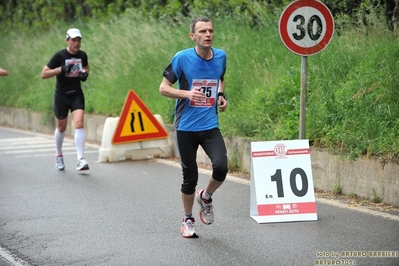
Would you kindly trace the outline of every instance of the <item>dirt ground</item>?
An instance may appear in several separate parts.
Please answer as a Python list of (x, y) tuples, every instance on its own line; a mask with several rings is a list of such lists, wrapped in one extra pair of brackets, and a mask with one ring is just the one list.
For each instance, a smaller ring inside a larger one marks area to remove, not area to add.
[(338, 201), (342, 203), (346, 203), (350, 207), (363, 207), (382, 212), (388, 213), (394, 215), (399, 215), (399, 206), (393, 206), (389, 204), (382, 202), (377, 203), (373, 201), (375, 200), (362, 197), (356, 195), (336, 194), (332, 192), (319, 189), (315, 189), (315, 196), (320, 198), (324, 198)]

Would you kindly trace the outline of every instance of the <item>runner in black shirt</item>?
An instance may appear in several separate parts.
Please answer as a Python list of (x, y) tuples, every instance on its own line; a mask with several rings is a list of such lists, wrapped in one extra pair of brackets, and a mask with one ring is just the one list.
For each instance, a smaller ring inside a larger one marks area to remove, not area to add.
[(42, 71), (41, 76), (44, 79), (56, 76), (56, 84), (53, 102), (53, 108), (56, 124), (55, 134), (56, 150), (56, 161), (55, 168), (63, 171), (65, 167), (63, 159), (62, 146), (67, 124), (68, 112), (71, 111), (72, 117), (74, 123), (75, 131), (74, 137), (76, 146), (78, 163), (77, 164), (76, 170), (89, 170), (88, 162), (84, 158), (85, 139), (84, 122), (84, 112), (85, 104), (84, 95), (80, 84), (88, 79), (89, 71), (88, 58), (86, 53), (80, 49), (82, 36), (80, 30), (75, 28), (70, 28), (66, 34), (66, 38), (67, 48), (56, 52)]

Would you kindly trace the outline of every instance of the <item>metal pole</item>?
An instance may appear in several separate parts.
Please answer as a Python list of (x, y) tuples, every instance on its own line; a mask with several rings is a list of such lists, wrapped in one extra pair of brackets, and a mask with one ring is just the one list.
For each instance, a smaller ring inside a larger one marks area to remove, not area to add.
[(307, 69), (307, 56), (302, 56), (301, 65), (301, 81), (300, 102), (300, 126), (299, 139), (305, 139), (306, 135), (306, 97)]

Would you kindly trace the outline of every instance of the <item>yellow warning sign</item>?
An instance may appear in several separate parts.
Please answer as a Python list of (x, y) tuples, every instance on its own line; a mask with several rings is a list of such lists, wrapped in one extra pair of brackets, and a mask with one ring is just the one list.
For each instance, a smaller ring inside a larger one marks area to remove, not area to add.
[(163, 127), (139, 97), (133, 90), (130, 90), (127, 95), (123, 109), (119, 119), (118, 124), (113, 137), (112, 143), (116, 144), (154, 139), (168, 138), (168, 134), (164, 127)]

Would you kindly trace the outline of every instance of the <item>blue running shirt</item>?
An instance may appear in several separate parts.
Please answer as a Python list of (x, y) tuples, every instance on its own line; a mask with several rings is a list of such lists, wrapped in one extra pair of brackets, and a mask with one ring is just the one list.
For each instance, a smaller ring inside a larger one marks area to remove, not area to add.
[(196, 52), (194, 47), (176, 53), (162, 75), (172, 83), (178, 82), (178, 90), (192, 90), (193, 87), (201, 87), (201, 91), (205, 93), (207, 99), (203, 102), (199, 103), (192, 102), (188, 99), (177, 99), (174, 113), (175, 117), (175, 130), (195, 132), (218, 128), (217, 99), (219, 82), (224, 80), (224, 76), (226, 69), (226, 54), (223, 50), (212, 48), (213, 54), (213, 58), (209, 60), (202, 59)]

